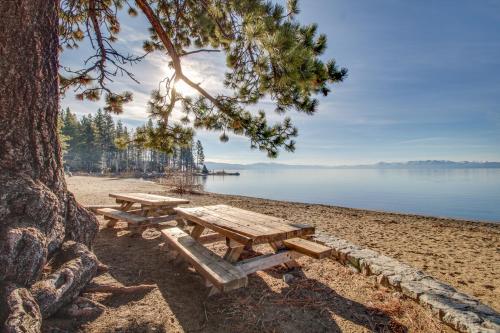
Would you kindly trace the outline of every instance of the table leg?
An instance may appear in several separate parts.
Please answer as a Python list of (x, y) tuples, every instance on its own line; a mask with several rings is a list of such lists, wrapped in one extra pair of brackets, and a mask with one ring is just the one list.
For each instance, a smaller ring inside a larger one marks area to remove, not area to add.
[[(224, 259), (232, 263), (233, 263), (237, 262), (239, 258), (245, 247), (245, 245), (237, 242), (233, 240), (226, 238), (226, 242), (228, 246), (228, 250), (226, 252), (224, 256)], [(206, 285), (208, 288), (207, 298), (219, 293), (221, 291), (214, 286), (207, 279), (206, 281)]]
[[(283, 243), (284, 242), (278, 241), (274, 241), (276, 242), (271, 242), (269, 243), (275, 252), (277, 252), (286, 248)], [(295, 261), (297, 260), (292, 260), (285, 263), (284, 264), (287, 268), (291, 269), (296, 267), (300, 267), (300, 265)]]
[[(128, 228), (129, 228), (131, 232), (130, 236), (132, 237), (137, 236), (141, 236), (144, 231), (148, 228), (149, 224), (132, 225), (128, 222)], [(141, 209), (143, 209), (141, 213), (142, 216), (146, 217), (153, 216), (155, 212), (154, 208), (150, 207), (145, 207), (141, 206)]]
[(205, 227), (202, 226), (197, 224), (197, 226), (196, 224), (190, 234), (192, 238), (197, 239), (195, 240), (199, 239), (203, 232), (205, 228)]
[(176, 217), (177, 225), (178, 227), (182, 229), (184, 229), (187, 225), (186, 220), (184, 218), (178, 217), (177, 219)]
[(134, 203), (133, 202), (121, 201), (121, 204), (119, 209), (123, 211), (127, 211), (132, 207)]
[(131, 227), (129, 226), (130, 233), (130, 237), (137, 237), (141, 236), (144, 231), (146, 230), (147, 226), (148, 225), (135, 225)]
[(141, 206), (141, 211), (142, 209), (141, 215), (145, 217), (152, 216), (154, 216), (156, 211), (153, 207), (147, 206)]
[(232, 263), (237, 262), (239, 258), (245, 247), (245, 245), (237, 242), (233, 240), (229, 240), (228, 242), (227, 240), (228, 249), (224, 255), (224, 259)]
[(174, 207), (169, 207), (165, 209), (166, 214), (171, 215), (175, 215), (177, 213), (174, 209)]
[(118, 220), (116, 219), (110, 218), (106, 218), (105, 216), (105, 220), (108, 220), (108, 222), (105, 227), (106, 228), (113, 228), (116, 224)]
[(209, 287), (209, 290), (207, 294), (207, 298), (220, 293), (220, 290), (215, 287), (211, 286), (213, 287)]

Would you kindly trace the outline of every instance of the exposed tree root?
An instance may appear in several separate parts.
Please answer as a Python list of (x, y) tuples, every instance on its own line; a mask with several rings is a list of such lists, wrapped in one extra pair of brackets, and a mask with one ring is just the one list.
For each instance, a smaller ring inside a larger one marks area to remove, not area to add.
[[(42, 316), (39, 307), (28, 290), (10, 282), (2, 282), (0, 285), (0, 327), (2, 332), (9, 333), (24, 333), (39, 332), (41, 329), (41, 324)], [(1, 325), (3, 322), (3, 328)]]
[[(58, 17), (59, 1), (27, 0), (0, 1), (0, 12), (5, 15), (0, 22), (0, 47), (2, 58), (0, 65), (0, 128), (1, 136), (0, 153), (0, 332), (40, 332), (42, 317), (46, 317), (74, 299), (97, 272), (98, 260), (90, 250), (98, 228), (98, 222), (94, 216), (77, 203), (73, 195), (67, 191), (57, 130), (60, 91), (58, 76), (59, 21)], [(41, 276), (49, 260), (55, 271), (46, 278)], [(20, 49), (30, 50), (19, 57)]]
[(72, 240), (85, 245), (88, 249), (92, 250), (92, 244), (99, 229), (99, 224), (94, 214), (87, 210), (77, 202), (72, 193), (66, 191), (66, 210), (65, 239), (68, 240)]
[(90, 280), (96, 275), (98, 266), (98, 261), (96, 257), (85, 245), (71, 241), (66, 241), (61, 248), (61, 253), (57, 260), (63, 260), (65, 263), (61, 265), (58, 269), (44, 280), (39, 281), (32, 286), (31, 291), (40, 308), (41, 314), (45, 318), (55, 313), (62, 306), (72, 301), (81, 291)]
[(83, 317), (91, 317), (99, 315), (105, 311), (106, 307), (98, 302), (92, 300), (85, 297), (78, 297), (70, 304), (62, 307), (58, 312), (58, 314), (66, 316), (78, 318)]
[(110, 284), (104, 284), (90, 283), (85, 288), (84, 292), (91, 293), (95, 292), (102, 293), (120, 293), (129, 294), (139, 292), (147, 292), (152, 290), (156, 288), (156, 285), (149, 285), (145, 284), (133, 286), (118, 286)]
[[(45, 318), (56, 312), (60, 307), (69, 303), (78, 296), (86, 284), (99, 273), (105, 272), (107, 267), (101, 264), (89, 249), (98, 229), (98, 223), (95, 217), (76, 202), (73, 196), (61, 185), (54, 189), (39, 181), (22, 174), (13, 174), (5, 173), (0, 176), (0, 251), (0, 332), (39, 332), (41, 328), (41, 317)], [(48, 262), (55, 270), (46, 277), (42, 276)]]
[(96, 275), (101, 275), (109, 271), (109, 267), (107, 265), (103, 264), (100, 262), (98, 262), (97, 271)]

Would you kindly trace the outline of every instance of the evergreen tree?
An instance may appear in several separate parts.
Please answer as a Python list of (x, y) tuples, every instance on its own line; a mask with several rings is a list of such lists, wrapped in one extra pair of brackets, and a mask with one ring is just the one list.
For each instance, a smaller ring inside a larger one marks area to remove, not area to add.
[[(93, 142), (85, 141), (85, 144), (89, 145), (89, 149), (95, 149), (95, 152), (99, 157), (101, 172), (106, 170), (106, 159), (105, 155), (106, 151), (105, 142), (105, 137), (107, 136), (106, 129), (105, 118), (103, 113), (100, 107), (93, 118), (94, 134), (92, 138)], [(90, 136), (87, 136), (87, 139), (90, 139)]]
[[(129, 143), (131, 139), (130, 140), (130, 135), (128, 130), (127, 127), (124, 127), (124, 131), (122, 136), (118, 139), (122, 140), (122, 142), (125, 142), (125, 154), (126, 166), (125, 166), (127, 171), (130, 171), (129, 158), (130, 160), (130, 150)], [(122, 149), (120, 148), (124, 146), (117, 145), (118, 149)]]
[(75, 114), (71, 112), (70, 108), (66, 108), (66, 110), (61, 112), (62, 123), (61, 128), (61, 134), (65, 136), (67, 145), (64, 157), (65, 162), (69, 165), (72, 166), (78, 154), (77, 148), (80, 132), (80, 126), (77, 118)]
[(84, 170), (88, 172), (95, 172), (102, 168), (100, 168), (102, 154), (101, 153), (98, 130), (96, 127), (93, 117), (89, 114), (88, 116), (83, 116), (80, 123), (81, 127), (78, 143), (77, 149), (79, 153), (79, 163)]
[(105, 166), (106, 171), (111, 168), (117, 149), (116, 151), (115, 141), (116, 137), (115, 126), (112, 116), (109, 112), (104, 112), (104, 132), (101, 140), (104, 152), (104, 156)]
[(173, 161), (175, 167), (187, 170), (195, 168), (192, 143), (178, 148), (173, 152), (169, 150), (165, 151), (161, 149), (161, 143), (155, 142), (155, 137), (148, 135), (158, 127), (151, 119), (145, 124), (138, 127), (136, 133), (131, 134), (119, 119), (116, 124), (109, 112), (98, 110), (94, 116), (90, 115), (85, 116), (78, 120), (75, 114), (68, 109), (61, 112), (59, 134), (61, 142), (67, 155), (71, 155), (71, 159), (66, 158), (64, 162), (68, 169), (75, 171), (79, 170), (89, 172), (99, 171), (104, 172), (118, 172), (132, 168), (137, 171), (156, 171), (161, 172)]
[[(153, 1), (149, 0), (135, 0), (135, 8), (132, 3), (119, 0), (99, 2), (99, 7), (92, 1), (90, 6), (83, 0), (62, 0), (61, 5), (61, 30), (63, 45), (74, 49), (87, 34), (96, 46), (96, 53), (83, 69), (62, 73), (62, 83), (64, 90), (73, 85), (78, 89), (77, 97), (82, 99), (97, 100), (104, 91), (107, 111), (121, 113), (124, 104), (133, 98), (129, 92), (112, 92), (107, 86), (116, 72), (124, 73), (134, 78), (125, 65), (139, 61), (143, 58), (124, 55), (113, 46), (120, 29), (117, 11), (126, 4), (130, 15), (135, 16), (138, 9), (145, 15), (151, 26), (149, 39), (144, 42), (144, 49), (147, 53), (158, 51), (168, 54), (173, 73), (161, 81), (160, 89), (153, 91), (149, 104), (149, 113), (162, 124), (145, 134), (161, 139), (153, 139), (152, 144), (161, 141), (161, 150), (173, 150), (174, 145), (187, 145), (194, 135), (191, 127), (219, 131), (221, 141), (227, 141), (229, 132), (249, 137), (251, 147), (265, 151), (271, 157), (276, 157), (280, 148), (290, 151), (294, 150), (297, 130), (287, 116), (274, 125), (268, 124), (264, 110), (256, 114), (249, 111), (248, 106), (256, 104), (264, 98), (270, 98), (275, 106), (275, 111), (281, 115), (293, 110), (312, 115), (318, 108), (317, 94), (326, 95), (330, 92), (329, 84), (342, 81), (348, 72), (345, 68), (339, 69), (333, 59), (324, 62), (321, 58), (326, 48), (326, 35), (317, 33), (317, 24), (301, 25), (296, 18), (298, 11), (297, 0), (288, 0), (286, 9), (281, 4), (258, 0), (196, 1), (178, 0)], [(221, 52), (225, 55), (227, 67), (224, 83), (230, 93), (212, 94), (199, 84), (193, 82), (183, 70), (182, 59), (199, 52)], [(184, 96), (174, 88), (174, 82), (181, 80), (198, 93), (196, 97)], [(173, 122), (170, 118), (173, 108), (179, 105), (184, 113), (181, 124)], [(88, 34), (81, 33), (80, 26), (89, 27)]]
[(122, 168), (122, 155), (124, 154), (124, 150), (123, 148), (119, 146), (120, 142), (120, 140), (123, 140), (124, 136), (124, 129), (123, 124), (120, 119), (117, 121), (115, 132), (115, 138), (113, 143), (116, 150), (115, 166), (115, 170), (116, 172), (120, 172)]
[[(95, 216), (78, 203), (72, 193), (68, 191), (64, 175), (60, 141), (58, 137), (57, 121), (60, 110), (59, 63), (59, 1), (31, 0), (0, 1), (0, 54), (0, 134), (0, 210), (2, 214), (0, 232), (0, 332), (41, 332), (41, 321), (55, 313), (63, 305), (70, 303), (95, 275), (100, 262), (91, 251), (93, 241), (98, 231), (98, 222)], [(51, 267), (50, 275), (44, 273), (49, 262)]]
[[(7, 246), (1, 251), (0, 293), (8, 290), (13, 300), (2, 308), (2, 318), (13, 318), (4, 324), (4, 331), (41, 331), (40, 321), (56, 312), (61, 306), (70, 302), (96, 274), (98, 262), (90, 250), (99, 225), (94, 216), (78, 204), (67, 188), (62, 169), (62, 159), (57, 127), (60, 92), (75, 87), (79, 99), (97, 100), (105, 92), (105, 111), (119, 113), (132, 96), (129, 92), (113, 92), (108, 85), (116, 74), (127, 74), (133, 78), (126, 65), (142, 60), (142, 56), (136, 57), (123, 54), (113, 46), (120, 29), (119, 11), (125, 7), (130, 15), (137, 15), (137, 8), (144, 14), (151, 25), (151, 36), (143, 45), (147, 52), (158, 51), (169, 57), (173, 74), (162, 81), (161, 89), (152, 93), (149, 110), (159, 123), (147, 134), (154, 138), (154, 147), (173, 154), (191, 142), (195, 127), (219, 131), (221, 141), (227, 141), (229, 132), (249, 137), (251, 147), (265, 151), (273, 158), (279, 149), (294, 150), (297, 131), (288, 117), (274, 125), (268, 124), (265, 111), (254, 114), (247, 108), (269, 97), (280, 115), (292, 110), (313, 114), (317, 108), (317, 94), (329, 94), (329, 84), (341, 81), (346, 76), (346, 70), (337, 68), (333, 60), (323, 62), (320, 58), (326, 48), (326, 36), (317, 34), (316, 24), (303, 26), (294, 18), (298, 11), (296, 0), (290, 0), (287, 7), (261, 0), (188, 1), (184, 0), (135, 0), (135, 4), (121, 0), (106, 1), (78, 0), (47, 1), (43, 0), (0, 1), (1, 21), (0, 101), (2, 141), (0, 145), (0, 211), (5, 212), (6, 228), (0, 228), (0, 238)], [(200, 84), (193, 82), (183, 70), (182, 59), (199, 52), (223, 52), (227, 61), (227, 71), (224, 82), (227, 89), (212, 95)], [(59, 64), (59, 49), (76, 47), (87, 37), (97, 53), (85, 61), (85, 68), (73, 70)], [(92, 117), (84, 117), (78, 143), (95, 149), (96, 131)], [(71, 261), (68, 265), (54, 267), (53, 278), (44, 280), (34, 298), (30, 290), (34, 284), (44, 278), (43, 269), (47, 262), (57, 262), (56, 257)], [(197, 97), (184, 96), (174, 89), (174, 82), (181, 80), (199, 93)], [(173, 122), (170, 116), (176, 105), (181, 106), (185, 116), (182, 123)], [(92, 165), (95, 161), (82, 159), (82, 163)], [(138, 144), (137, 151), (144, 151), (144, 146)]]
[(68, 142), (70, 138), (70, 137), (64, 134), (63, 134), (62, 130), (64, 125), (64, 121), (63, 114), (62, 111), (58, 117), (57, 124), (57, 131), (61, 148), (62, 155), (63, 161), (68, 152)]
[(209, 172), (209, 171), (206, 166), (207, 165), (203, 165), (202, 172), (204, 174), (208, 174)]
[(203, 147), (200, 140), (197, 140), (196, 145), (196, 151), (197, 167), (200, 167), (200, 165), (204, 165), (205, 156), (204, 155)]

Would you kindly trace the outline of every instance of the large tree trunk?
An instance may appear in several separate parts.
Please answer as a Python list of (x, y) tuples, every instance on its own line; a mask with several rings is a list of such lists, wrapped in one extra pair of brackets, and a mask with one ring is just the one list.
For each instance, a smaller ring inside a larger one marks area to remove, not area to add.
[[(72, 259), (86, 251), (82, 247), (89, 249), (99, 227), (94, 216), (79, 205), (66, 187), (56, 126), (59, 108), (58, 69), (58, 1), (50, 0), (1, 0), (0, 5), (0, 84), (0, 275), (0, 331), (39, 331), (40, 316), (46, 316), (54, 312), (58, 306), (68, 302), (96, 271), (97, 263), (95, 256), (86, 253), (77, 265), (63, 264), (58, 273), (65, 272), (65, 278), (58, 282), (57, 305), (45, 303), (39, 307), (37, 300), (46, 299), (40, 281), (43, 269), (49, 259), (59, 253), (64, 242), (73, 241), (80, 245), (68, 245), (66, 248), (79, 247)], [(31, 295), (30, 288), (37, 282), (36, 298)], [(70, 279), (67, 274), (79, 275)], [(44, 314), (44, 308), (50, 310)]]

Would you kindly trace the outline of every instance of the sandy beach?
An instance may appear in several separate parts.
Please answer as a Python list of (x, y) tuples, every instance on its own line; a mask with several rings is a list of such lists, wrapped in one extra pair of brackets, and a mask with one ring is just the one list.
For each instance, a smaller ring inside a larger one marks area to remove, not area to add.
[[(430, 312), (390, 291), (376, 286), (365, 277), (355, 274), (333, 260), (316, 261), (308, 259), (300, 259), (305, 275), (301, 283), (294, 286), (285, 284), (280, 278), (280, 272), (257, 273), (250, 282), (253, 292), (239, 291), (205, 302), (196, 292), (202, 285), (193, 271), (180, 277), (181, 271), (167, 266), (157, 245), (162, 242), (152, 229), (146, 231), (142, 239), (132, 239), (110, 230), (100, 232), (94, 249), (100, 259), (111, 267), (109, 279), (113, 278), (124, 284), (158, 282), (161, 294), (153, 292), (139, 299), (129, 296), (115, 296), (99, 300), (114, 308), (94, 321), (79, 324), (78, 328), (87, 331), (114, 331), (111, 326), (122, 327), (122, 331), (147, 330), (152, 327), (169, 331), (253, 331), (257, 330), (268, 331), (340, 331), (344, 332), (381, 331), (439, 332), (450, 330), (430, 316)], [(205, 193), (200, 195), (186, 195), (192, 206), (222, 203), (298, 222), (309, 223), (318, 229), (380, 252), (418, 268), (466, 293), (473, 295), (494, 308), (500, 311), (500, 225), (344, 208), (331, 206), (283, 202), (238, 196)], [(81, 204), (96, 204), (115, 203), (107, 196), (111, 192), (148, 192), (180, 197), (156, 183), (134, 179), (122, 179), (75, 176), (67, 179), (69, 186)], [(300, 295), (302, 300), (308, 292), (307, 297), (314, 297), (316, 292), (324, 296), (298, 307), (287, 300), (290, 295)], [(278, 303), (284, 305), (283, 311), (277, 311), (275, 319), (265, 313)], [(308, 283), (316, 284), (306, 291), (301, 287)], [(276, 319), (292, 321), (293, 325), (285, 322), (279, 324)], [(57, 324), (58, 320), (50, 320), (47, 325)], [(168, 322), (163, 316), (169, 315)]]

